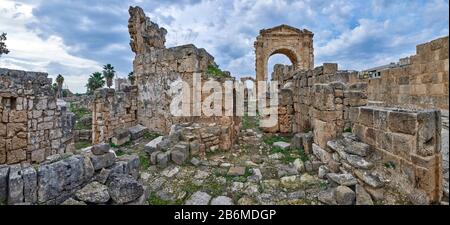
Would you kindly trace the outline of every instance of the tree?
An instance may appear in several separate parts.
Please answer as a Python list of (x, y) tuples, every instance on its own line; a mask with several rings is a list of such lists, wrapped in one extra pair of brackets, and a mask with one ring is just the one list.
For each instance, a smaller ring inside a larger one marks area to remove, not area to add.
[(112, 85), (114, 76), (115, 76), (115, 72), (114, 67), (110, 64), (105, 64), (103, 68), (103, 75), (106, 79), (106, 82), (109, 89)]
[(57, 89), (56, 97), (59, 98), (63, 97), (62, 94), (62, 88), (64, 81), (64, 77), (60, 74), (56, 77)]
[(86, 85), (87, 89), (87, 91), (89, 94), (93, 93), (96, 89), (101, 88), (104, 86), (105, 82), (104, 78), (100, 72), (95, 72), (89, 77), (88, 82)]
[(128, 75), (128, 80), (130, 81), (131, 85), (134, 85), (135, 79), (134, 72), (130, 72)]
[(7, 35), (6, 33), (2, 33), (0, 36), (0, 57), (3, 54), (8, 54), (9, 52), (9, 50), (7, 48), (5, 43), (3, 43), (7, 40), (6, 35)]

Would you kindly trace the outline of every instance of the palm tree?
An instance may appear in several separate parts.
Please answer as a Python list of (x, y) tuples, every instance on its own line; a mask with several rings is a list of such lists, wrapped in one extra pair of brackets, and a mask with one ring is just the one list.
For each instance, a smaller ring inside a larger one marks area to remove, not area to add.
[(64, 78), (60, 73), (56, 78), (57, 87), (57, 91), (56, 96), (57, 98), (61, 98), (62, 96), (62, 87), (64, 82)]
[(90, 94), (94, 92), (95, 90), (104, 86), (105, 82), (104, 78), (100, 72), (95, 72), (89, 77), (88, 82), (86, 85), (87, 89), (87, 92)]
[(130, 81), (131, 85), (134, 85), (135, 81), (135, 79), (134, 72), (130, 72), (128, 75), (128, 80)]
[(112, 85), (113, 79), (115, 75), (115, 71), (113, 66), (110, 64), (105, 64), (103, 68), (103, 75), (106, 79), (106, 82), (109, 89)]
[(7, 40), (6, 35), (7, 35), (6, 33), (2, 33), (1, 35), (0, 33), (0, 57), (3, 54), (7, 54), (9, 53), (9, 49), (8, 51), (6, 44), (4, 42)]

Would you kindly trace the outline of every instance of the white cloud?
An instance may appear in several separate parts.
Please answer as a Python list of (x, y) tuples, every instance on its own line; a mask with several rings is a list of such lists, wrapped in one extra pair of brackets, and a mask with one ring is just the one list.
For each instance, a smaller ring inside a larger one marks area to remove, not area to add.
[(53, 71), (56, 73), (63, 73), (66, 77), (66, 82), (71, 89), (77, 92), (85, 92), (84, 84), (87, 80), (88, 75), (87, 71), (94, 71), (102, 69), (99, 63), (92, 60), (82, 58), (71, 55), (69, 52), (75, 49), (74, 47), (66, 46), (63, 42), (62, 38), (54, 35), (50, 36), (46, 39), (41, 38), (36, 31), (27, 28), (26, 25), (32, 22), (39, 22), (32, 16), (32, 10), (35, 5), (23, 3), (17, 3), (7, 0), (2, 0), (0, 7), (0, 24), (2, 24), (2, 32), (8, 33), (6, 42), (7, 46), (10, 51), (9, 55), (3, 55), (0, 59), (0, 67), (4, 67), (16, 69), (47, 72), (54, 70), (51, 66), (56, 64), (60, 66), (61, 71)]

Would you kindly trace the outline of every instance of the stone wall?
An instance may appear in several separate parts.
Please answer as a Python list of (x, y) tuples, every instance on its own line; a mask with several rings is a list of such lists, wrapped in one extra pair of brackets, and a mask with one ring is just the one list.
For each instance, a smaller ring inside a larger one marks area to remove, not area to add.
[(368, 80), (369, 88), (369, 100), (382, 102), (387, 106), (397, 106), (417, 108), (435, 108), (443, 110), (448, 110), (449, 104), (449, 45), (449, 36), (437, 39), (430, 42), (418, 45), (416, 49), (416, 55), (409, 57), (410, 64), (399, 66), (394, 68), (381, 71), (381, 77)]
[(55, 98), (55, 94), (51, 87), (52, 80), (47, 77), (47, 73), (29, 72), (5, 69), (0, 69), (0, 114), (2, 115), (0, 123), (0, 164), (12, 164), (26, 161), (36, 163), (44, 161), (46, 157), (59, 153), (71, 152), (73, 148), (73, 136), (72, 132), (74, 124), (74, 115), (67, 110), (64, 102)]
[(116, 131), (122, 129), (127, 129), (137, 124), (137, 86), (129, 86), (121, 91), (117, 91), (113, 89), (103, 88), (105, 89), (99, 89), (94, 92), (94, 98), (92, 106), (93, 123), (92, 126), (92, 143), (95, 144), (103, 142), (108, 142), (114, 136)]
[(206, 153), (213, 153), (231, 149), (234, 142), (235, 135), (232, 127), (215, 123), (183, 123), (174, 125), (172, 127), (169, 135), (160, 137), (153, 140), (145, 146), (145, 150), (150, 156), (150, 163), (156, 165), (161, 168), (167, 167), (169, 162), (172, 161), (179, 165), (186, 163), (192, 157), (206, 158)]
[[(114, 198), (119, 193), (115, 193), (111, 178), (116, 175), (125, 176), (122, 180), (122, 183), (126, 183), (130, 179), (126, 176), (132, 176), (133, 179), (138, 179), (139, 159), (137, 155), (128, 155), (117, 157), (113, 151), (109, 149), (109, 145), (91, 147), (83, 150), (82, 154), (76, 155), (65, 154), (61, 155), (57, 154), (50, 157), (45, 161), (39, 165), (35, 166), (28, 164), (0, 165), (0, 203), (9, 205), (32, 204), (48, 204), (52, 205), (59, 204), (70, 198), (74, 198), (78, 197), (80, 201), (87, 201), (81, 196), (76, 193), (90, 182), (95, 182), (99, 185), (107, 185), (108, 197), (102, 204), (107, 203), (111, 194), (113, 204), (121, 204), (120, 199)], [(121, 188), (122, 193), (127, 193), (129, 198), (132, 194)], [(101, 202), (87, 202), (91, 204)], [(131, 184), (138, 183), (132, 180)], [(135, 199), (140, 196), (141, 192)]]
[(351, 111), (350, 117), (353, 124), (352, 129), (353, 133), (365, 143), (369, 144), (374, 149), (383, 156), (384, 161), (391, 161), (398, 165), (397, 171), (407, 175), (412, 186), (425, 191), (430, 200), (435, 202), (440, 200), (442, 196), (442, 166), (441, 143), (441, 118), (439, 110), (407, 110), (396, 108), (391, 108), (367, 106), (368, 107), (359, 107)]
[(130, 7), (129, 31), (131, 39), (132, 50), (137, 54), (133, 63), (134, 73), (136, 80), (138, 94), (137, 101), (137, 117), (138, 123), (143, 125), (153, 132), (157, 132), (163, 134), (168, 134), (173, 124), (189, 122), (208, 123), (216, 123), (222, 126), (228, 126), (232, 132), (229, 133), (233, 135), (237, 132), (236, 126), (239, 126), (239, 119), (232, 116), (216, 116), (210, 117), (202, 116), (175, 116), (170, 113), (170, 105), (172, 101), (177, 93), (172, 93), (170, 87), (174, 82), (183, 81), (189, 84), (192, 91), (190, 92), (191, 99), (190, 108), (192, 114), (194, 109), (200, 109), (202, 105), (194, 105), (194, 99), (198, 100), (202, 100), (208, 97), (209, 93), (202, 93), (201, 87), (196, 87), (200, 91), (194, 91), (193, 87), (194, 73), (199, 73), (202, 84), (211, 79), (218, 81), (222, 83), (227, 80), (234, 79), (223, 77), (212, 77), (206, 74), (208, 66), (215, 65), (214, 58), (204, 49), (198, 48), (192, 44), (167, 48), (164, 45), (166, 32), (165, 29), (150, 21), (139, 7)]

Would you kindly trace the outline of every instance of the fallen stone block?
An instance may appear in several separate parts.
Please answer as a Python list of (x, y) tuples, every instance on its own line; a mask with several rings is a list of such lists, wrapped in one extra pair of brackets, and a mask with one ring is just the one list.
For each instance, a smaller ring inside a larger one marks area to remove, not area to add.
[(198, 191), (193, 194), (192, 195), (185, 203), (185, 205), (208, 205), (210, 200), (211, 200), (211, 196), (204, 192)]
[(98, 182), (94, 181), (94, 182), (88, 184), (81, 189), (79, 190), (75, 193), (75, 197), (79, 200), (89, 203), (102, 204), (108, 202), (110, 198), (110, 196), (108, 192), (108, 187)]
[(148, 128), (144, 126), (140, 125), (136, 125), (136, 126), (129, 128), (129, 131), (131, 136), (131, 140), (135, 140), (141, 138), (148, 130)]
[(107, 153), (102, 155), (95, 155), (91, 154), (90, 157), (91, 160), (95, 171), (112, 166), (114, 164), (116, 157), (114, 152), (111, 151)]
[(230, 167), (230, 169), (229, 169), (227, 174), (231, 176), (243, 176), (245, 173), (246, 168), (244, 167), (234, 166), (236, 167)]
[(114, 145), (119, 146), (123, 145), (131, 140), (131, 136), (129, 130), (125, 129), (119, 129), (114, 132), (114, 136), (111, 140), (111, 141)]
[(115, 203), (119, 204), (123, 204), (131, 202), (135, 200), (141, 196), (144, 192), (143, 186), (136, 181), (132, 176), (124, 174), (114, 174), (109, 177), (107, 184), (110, 196)]
[(179, 150), (175, 150), (171, 151), (171, 158), (174, 163), (178, 165), (182, 165), (187, 159), (188, 157), (186, 153), (187, 152), (183, 152)]
[(144, 146), (144, 150), (149, 154), (153, 154), (152, 153), (159, 150), (158, 148), (158, 144), (160, 144), (162, 142), (163, 138), (163, 136), (160, 136), (156, 138), (151, 141)]
[(286, 142), (279, 141), (280, 142), (278, 142), (273, 143), (274, 148), (275, 147), (278, 147), (284, 150), (286, 150), (290, 148), (291, 144)]
[(100, 143), (102, 144), (99, 144), (92, 146), (91, 150), (92, 154), (97, 155), (103, 155), (109, 152), (110, 150), (110, 145), (105, 143)]
[(158, 154), (157, 154), (156, 158), (157, 166), (160, 168), (164, 168), (168, 166), (168, 164), (170, 157), (170, 151), (166, 152), (162, 152)]

